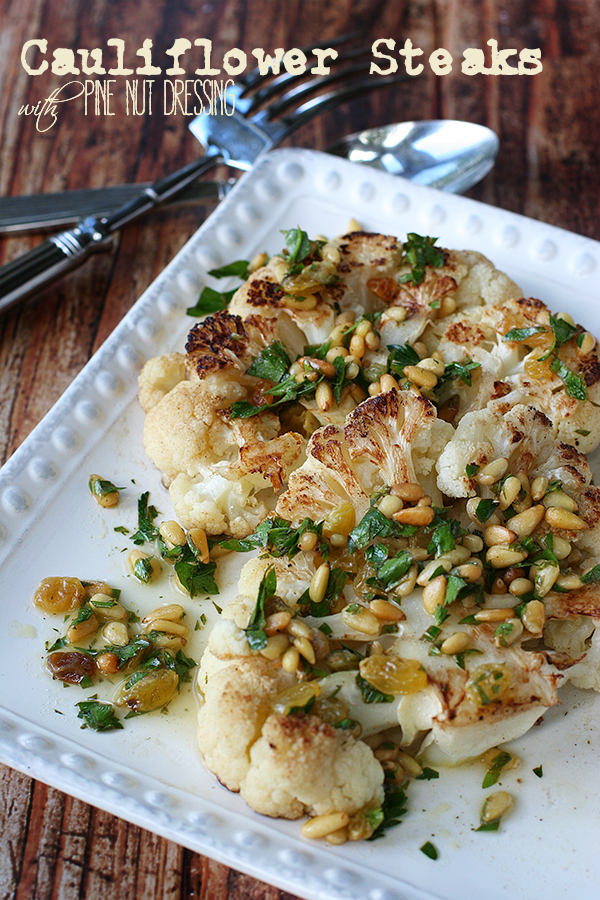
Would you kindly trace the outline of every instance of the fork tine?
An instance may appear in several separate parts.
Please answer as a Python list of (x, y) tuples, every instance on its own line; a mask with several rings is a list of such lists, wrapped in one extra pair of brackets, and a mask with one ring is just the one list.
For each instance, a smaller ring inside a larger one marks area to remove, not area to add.
[(280, 116), (286, 108), (292, 105), (298, 106), (299, 102), (316, 90), (343, 80), (347, 81), (353, 77), (368, 72), (371, 62), (370, 58), (363, 63), (332, 73), (327, 76), (316, 77), (297, 85), (289, 90), (278, 100), (271, 103), (265, 108), (265, 112), (270, 120)]
[[(302, 52), (308, 55), (315, 49), (325, 49), (329, 47), (337, 47), (350, 42), (359, 36), (359, 32), (352, 32), (328, 40), (324, 40), (301, 48)], [(261, 82), (267, 80), (270, 76), (264, 76), (260, 74), (258, 65), (247, 74), (236, 79), (236, 83), (246, 91), (251, 89)]]
[[(269, 83), (261, 87), (250, 97), (245, 97), (249, 105), (244, 110), (244, 115), (251, 115), (260, 106), (271, 100), (275, 96), (285, 91), (289, 84), (299, 82), (317, 66), (316, 60), (307, 66), (307, 73), (295, 74), (285, 72), (271, 79)], [(301, 93), (310, 93), (318, 84), (322, 85), (354, 73), (351, 69), (347, 69), (342, 73), (326, 76), (320, 76), (318, 83), (316, 78), (308, 82), (304, 81), (300, 86), (311, 85)], [(361, 47), (341, 53), (331, 63), (336, 65), (365, 56), (370, 56), (370, 48)], [(368, 69), (368, 65), (357, 65), (355, 70), (356, 74)], [(299, 96), (294, 92), (293, 97)]]
[(406, 72), (396, 75), (364, 80), (313, 98), (279, 120), (279, 124), (283, 126), (285, 131), (277, 140), (282, 140), (294, 131), (320, 113), (363, 94), (383, 87), (413, 79)]

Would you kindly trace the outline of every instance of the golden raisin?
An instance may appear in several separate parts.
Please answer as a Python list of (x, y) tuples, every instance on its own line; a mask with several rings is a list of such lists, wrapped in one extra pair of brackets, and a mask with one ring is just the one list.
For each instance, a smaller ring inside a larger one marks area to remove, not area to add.
[(428, 675), (419, 661), (410, 659), (403, 659), (399, 657), (389, 657), (383, 654), (377, 654), (361, 661), (359, 667), (360, 675), (374, 687), (383, 693), (396, 694), (412, 694), (424, 689), (428, 683)]
[(85, 590), (78, 578), (58, 577), (50, 577), (42, 580), (38, 586), (33, 599), (34, 605), (46, 612), (54, 614), (72, 612), (81, 606), (85, 598)]

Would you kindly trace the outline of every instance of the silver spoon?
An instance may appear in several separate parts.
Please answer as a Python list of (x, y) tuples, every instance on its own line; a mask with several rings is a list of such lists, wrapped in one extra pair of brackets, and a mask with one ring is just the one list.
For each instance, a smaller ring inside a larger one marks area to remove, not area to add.
[[(394, 124), (370, 129), (347, 136), (329, 148), (327, 152), (402, 176), (419, 184), (435, 187), (448, 192), (460, 193), (474, 185), (492, 169), (499, 144), (494, 132), (482, 125), (444, 119)], [(52, 228), (75, 223), (93, 208), (97, 215), (107, 215), (137, 196), (148, 184), (138, 183), (107, 188), (91, 189), (25, 196), (0, 198), (0, 233)], [(235, 180), (226, 182), (200, 181), (191, 185), (162, 207), (175, 207), (222, 199)]]
[(493, 167), (499, 144), (496, 134), (485, 126), (457, 120), (428, 120), (393, 124), (367, 130), (347, 136), (328, 149), (330, 153), (404, 177), (418, 184), (438, 188), (447, 192), (461, 193), (481, 180)]

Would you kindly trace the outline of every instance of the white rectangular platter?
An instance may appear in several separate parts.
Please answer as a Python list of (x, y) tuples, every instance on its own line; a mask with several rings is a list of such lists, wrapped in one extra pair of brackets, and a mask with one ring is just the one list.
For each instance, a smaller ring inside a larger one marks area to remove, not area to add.
[[(600, 881), (600, 697), (572, 689), (514, 749), (523, 760), (521, 768), (503, 775), (502, 785), (516, 796), (516, 810), (498, 833), (474, 833), (483, 799), (481, 766), (442, 770), (438, 780), (411, 782), (408, 792), (409, 814), (384, 840), (333, 847), (301, 838), (299, 824), (260, 817), (207, 774), (194, 748), (195, 702), (191, 689), (185, 689), (166, 715), (156, 713), (127, 722), (123, 731), (100, 734), (80, 728), (73, 704), (91, 692), (52, 682), (43, 668), (46, 643), (62, 625), (32, 609), (31, 598), (40, 579), (53, 574), (102, 579), (123, 590), (123, 602), (143, 612), (170, 599), (185, 605), (191, 623), (204, 611), (211, 621), (216, 614), (211, 600), (182, 600), (165, 577), (150, 589), (133, 584), (122, 565), (129, 540), (113, 530), (116, 525), (135, 526), (137, 497), (146, 489), (165, 518), (171, 515), (169, 498), (142, 449), (143, 416), (136, 399), (137, 375), (145, 360), (164, 351), (181, 350), (193, 321), (184, 313), (206, 283), (216, 287), (207, 270), (265, 249), (272, 254), (282, 248), (281, 230), (299, 225), (311, 235), (344, 233), (352, 216), (366, 229), (404, 237), (408, 231), (438, 236), (440, 246), (480, 250), (521, 285), (526, 295), (540, 298), (555, 311), (566, 310), (596, 334), (600, 333), (599, 243), (471, 200), (428, 189), (312, 150), (281, 150), (263, 159), (238, 185), (141, 298), (47, 416), (0, 472), (0, 627), (4, 638), (0, 658), (0, 759), (11, 766), (166, 837), (310, 900), (420, 900), (427, 897), (448, 900), (547, 900), (567, 896), (597, 900)], [(93, 472), (129, 487), (117, 510), (102, 510), (92, 502), (86, 483)], [(218, 573), (221, 607), (236, 588), (235, 561)], [(196, 632), (186, 652), (198, 660), (205, 632)], [(418, 850), (428, 840), (438, 848), (439, 858), (434, 862)], [(543, 779), (531, 770), (542, 764)]]

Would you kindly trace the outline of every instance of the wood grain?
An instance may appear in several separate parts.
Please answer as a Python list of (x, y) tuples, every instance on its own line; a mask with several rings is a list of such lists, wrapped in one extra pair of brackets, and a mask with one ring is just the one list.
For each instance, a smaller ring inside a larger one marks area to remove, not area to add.
[[(22, 104), (34, 104), (62, 82), (52, 73), (29, 77), (18, 63), (23, 41), (44, 36), (52, 47), (106, 47), (106, 39), (118, 35), (126, 41), (126, 64), (136, 66), (135, 51), (147, 36), (154, 40), (155, 62), (166, 68), (164, 52), (177, 37), (213, 39), (215, 61), (230, 47), (293, 47), (357, 30), (367, 46), (376, 38), (393, 37), (400, 47), (408, 36), (428, 54), (440, 46), (449, 50), (455, 60), (452, 74), (438, 78), (427, 70), (423, 76), (342, 107), (304, 127), (293, 139), (299, 145), (324, 149), (339, 136), (369, 125), (415, 118), (462, 118), (491, 125), (500, 135), (501, 149), (494, 172), (470, 193), (474, 198), (600, 239), (600, 105), (600, 19), (596, 0), (339, 0), (335, 4), (314, 0), (208, 0), (200, 5), (178, 0), (0, 0), (0, 192), (14, 194), (154, 179), (196, 157), (199, 151), (183, 116), (164, 116), (159, 109), (142, 117), (83, 115), (81, 104), (65, 104), (56, 126), (43, 134), (36, 131), (34, 118), (18, 114)], [(208, 900), (294, 900), (289, 895), (182, 848), (10, 770), (0, 766), (0, 900), (116, 900), (154, 897)], [(52, 405), (138, 297), (185, 242), (209, 210), (199, 209), (157, 214), (122, 231), (112, 248), (46, 291), (0, 318), (0, 459), (7, 460)], [(460, 59), (465, 47), (484, 47), (491, 37), (505, 47), (542, 47), (543, 73), (534, 77), (470, 77), (460, 72)], [(0, 262), (11, 259), (41, 239), (29, 234), (0, 242)]]

